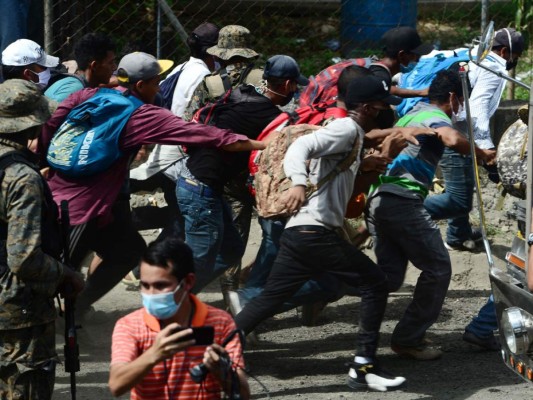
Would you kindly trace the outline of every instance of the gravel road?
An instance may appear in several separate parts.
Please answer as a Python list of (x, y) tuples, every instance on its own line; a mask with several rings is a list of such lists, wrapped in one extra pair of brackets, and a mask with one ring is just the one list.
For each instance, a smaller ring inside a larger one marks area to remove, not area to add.
[[(298, 312), (294, 310), (277, 316), (261, 325), (258, 331), (261, 340), (258, 346), (246, 352), (246, 360), (251, 371), (269, 391), (272, 399), (342, 399), (346, 398), (407, 400), (414, 399), (475, 399), (490, 400), (533, 399), (533, 387), (515, 376), (503, 363), (498, 352), (483, 351), (462, 341), (461, 336), (465, 326), (489, 296), (488, 266), (485, 253), (451, 252), (453, 276), (445, 305), (438, 321), (428, 332), (428, 337), (445, 352), (441, 360), (420, 362), (401, 359), (389, 349), (390, 334), (407, 304), (418, 273), (413, 267), (409, 269), (405, 290), (391, 296), (383, 324), (379, 352), (381, 363), (392, 372), (407, 377), (407, 384), (401, 390), (385, 393), (350, 391), (345, 384), (348, 369), (344, 364), (352, 359), (358, 318), (359, 298), (347, 297), (327, 306), (320, 316), (316, 327), (303, 327)], [(78, 399), (112, 399), (107, 388), (111, 333), (116, 319), (140, 306), (140, 293), (125, 290), (124, 286), (120, 285), (95, 305), (98, 311), (79, 332), (81, 353), (82, 370), (78, 375)], [(513, 200), (506, 199), (502, 212), (495, 210), (495, 186), (485, 183), (483, 192), (486, 203), (492, 251), (497, 265), (504, 268), (504, 257), (514, 233), (514, 223), (508, 221), (505, 215)], [(69, 379), (60, 365), (57, 374), (55, 400), (69, 400)], [(224, 307), (217, 284), (212, 284), (200, 298), (218, 307)], [(245, 259), (249, 261), (257, 250), (260, 239), (260, 231), (255, 223)], [(258, 383), (250, 381), (255, 400), (268, 398)], [(63, 338), (58, 336), (58, 353), (62, 353)]]

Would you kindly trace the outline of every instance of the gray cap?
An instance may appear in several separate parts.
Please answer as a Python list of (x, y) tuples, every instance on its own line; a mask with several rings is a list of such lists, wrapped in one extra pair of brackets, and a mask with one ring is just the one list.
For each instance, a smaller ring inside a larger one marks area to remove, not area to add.
[(264, 69), (263, 78), (267, 80), (272, 77), (277, 78), (283, 78), (296, 81), (299, 85), (306, 86), (309, 84), (309, 80), (302, 75), (297, 62), (292, 57), (285, 55), (275, 55), (268, 59)]
[(223, 60), (228, 60), (236, 56), (247, 58), (254, 58), (258, 56), (256, 52), (248, 47), (250, 36), (250, 31), (245, 27), (237, 25), (229, 25), (222, 28), (219, 33), (217, 45), (214, 46), (207, 49), (207, 53), (215, 56)]
[(142, 52), (135, 52), (126, 55), (122, 58), (118, 66), (117, 79), (122, 83), (135, 83), (141, 80), (147, 80), (164, 73), (170, 69), (174, 63), (172, 60), (158, 60), (152, 55)]
[(0, 85), (0, 133), (12, 133), (19, 132), (32, 127), (44, 124), (50, 117), (57, 107), (57, 103), (49, 100), (43, 95), (36, 84), (25, 80), (15, 79), (10, 79)]

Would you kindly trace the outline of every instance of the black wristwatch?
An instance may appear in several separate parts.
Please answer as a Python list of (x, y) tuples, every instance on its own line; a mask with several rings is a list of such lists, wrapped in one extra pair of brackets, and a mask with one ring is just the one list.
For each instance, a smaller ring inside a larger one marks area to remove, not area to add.
[(533, 233), (530, 233), (527, 238), (527, 243), (530, 248), (533, 244)]

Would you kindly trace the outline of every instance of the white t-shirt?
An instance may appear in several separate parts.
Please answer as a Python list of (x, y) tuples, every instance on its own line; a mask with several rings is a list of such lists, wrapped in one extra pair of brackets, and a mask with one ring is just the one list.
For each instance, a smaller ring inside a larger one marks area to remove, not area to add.
[[(202, 81), (205, 76), (211, 73), (207, 66), (201, 59), (190, 57), (186, 63), (183, 63), (174, 68), (167, 78), (176, 73), (185, 65), (176, 85), (174, 92), (171, 109), (172, 113), (182, 118), (184, 110), (189, 103), (196, 88)], [(130, 178), (138, 180), (144, 180), (164, 170), (166, 175), (175, 180), (179, 175), (180, 163), (175, 163), (187, 156), (183, 151), (180, 146), (172, 145), (156, 145), (150, 155), (147, 161), (136, 168), (130, 171)]]

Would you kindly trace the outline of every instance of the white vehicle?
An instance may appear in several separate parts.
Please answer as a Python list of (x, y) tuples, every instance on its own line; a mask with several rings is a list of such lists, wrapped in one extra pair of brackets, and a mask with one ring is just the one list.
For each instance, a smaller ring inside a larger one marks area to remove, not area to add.
[[(532, 224), (531, 225), (533, 199), (532, 194), (533, 170), (532, 163), (528, 161), (527, 185), (526, 189), (527, 195), (525, 201), (517, 202), (517, 217), (519, 228), (519, 234), (514, 238), (510, 251), (506, 254), (507, 266), (506, 270), (502, 270), (494, 265), (488, 241), (486, 237), (483, 205), (480, 194), (475, 155), (473, 154), (480, 218), (485, 248), (490, 269), (490, 278), (497, 316), (502, 350), (502, 357), (507, 366), (527, 381), (533, 383), (533, 267), (528, 268), (530, 255), (529, 248), (533, 243)], [(478, 53), (475, 62), (481, 67), (486, 68), (479, 64), (486, 56), (492, 47), (492, 43), (494, 36), (494, 29), (492, 21), (481, 37)], [(528, 131), (528, 154), (533, 154), (533, 100), (531, 88), (521, 82), (492, 71), (503, 78), (511, 80), (517, 84), (530, 90)], [(465, 106), (467, 113), (467, 118), (470, 122), (470, 113), (468, 101), (465, 97)], [(466, 82), (466, 74), (462, 74), (464, 89)], [(471, 144), (473, 149), (473, 139), (470, 131)]]

